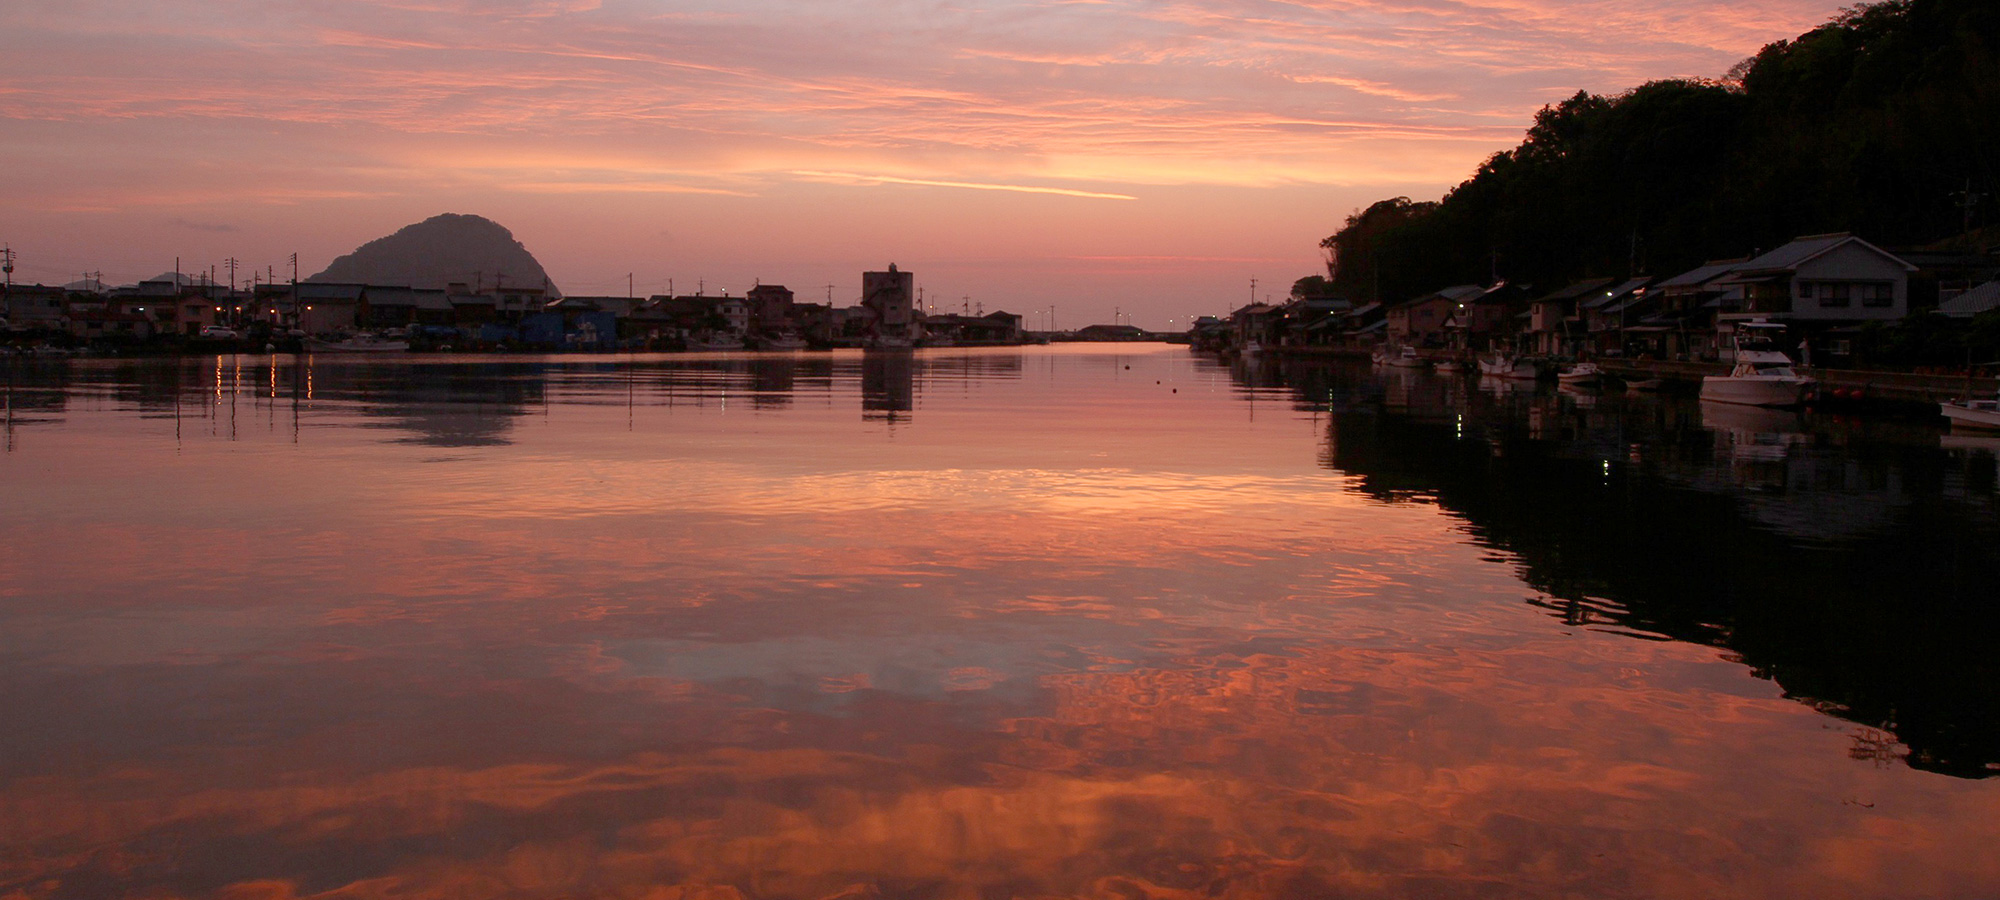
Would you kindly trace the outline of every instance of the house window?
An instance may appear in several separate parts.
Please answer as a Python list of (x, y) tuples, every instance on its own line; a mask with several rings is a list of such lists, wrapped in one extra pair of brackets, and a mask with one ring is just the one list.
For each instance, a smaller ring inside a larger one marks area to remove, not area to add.
[(1845, 339), (1830, 340), (1827, 353), (1838, 356), (1846, 356), (1851, 354), (1852, 350), (1851, 340)]
[(1868, 307), (1891, 307), (1894, 302), (1893, 284), (1878, 282), (1855, 284), (1856, 292), (1860, 298), (1862, 305)]
[(1818, 297), (1820, 307), (1826, 308), (1839, 307), (1848, 307), (1851, 302), (1849, 284), (1840, 282), (1818, 283), (1812, 293)]

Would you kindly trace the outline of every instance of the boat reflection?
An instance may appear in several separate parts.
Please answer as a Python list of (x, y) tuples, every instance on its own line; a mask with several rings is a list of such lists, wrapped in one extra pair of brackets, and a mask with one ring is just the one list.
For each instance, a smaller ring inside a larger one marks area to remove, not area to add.
[[(1481, 390), (1457, 423), (1458, 407), (1361, 368), (1294, 363), (1289, 373), (1299, 405), (1329, 411), (1321, 463), (1356, 477), (1362, 490), (1388, 503), (1422, 499), (1463, 517), (1480, 541), (1511, 554), (1560, 622), (1720, 646), (1802, 703), (1893, 736), (1912, 767), (1976, 779), (2000, 774), (2000, 670), (1990, 649), (2000, 643), (2000, 607), (1993, 604), (1992, 572), (2000, 570), (2000, 514), (1990, 456), (1951, 438), (1943, 454), (1934, 426), (1821, 420), (1793, 411), (1696, 402), (1693, 398), (1604, 396), (1588, 407), (1545, 387), (1535, 394)], [(1385, 380), (1385, 399), (1367, 401)]]

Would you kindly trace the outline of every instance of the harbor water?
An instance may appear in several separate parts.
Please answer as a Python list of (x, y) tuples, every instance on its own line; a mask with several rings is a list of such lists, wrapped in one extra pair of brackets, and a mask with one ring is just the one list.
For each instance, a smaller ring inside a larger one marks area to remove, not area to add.
[(813, 898), (1992, 897), (2000, 894), (2000, 465), (2000, 438), (1953, 434), (1927, 417), (1852, 417), (1317, 362), (1221, 362), (1174, 346), (1133, 344), (862, 353), (7, 360), (0, 534), (0, 898)]

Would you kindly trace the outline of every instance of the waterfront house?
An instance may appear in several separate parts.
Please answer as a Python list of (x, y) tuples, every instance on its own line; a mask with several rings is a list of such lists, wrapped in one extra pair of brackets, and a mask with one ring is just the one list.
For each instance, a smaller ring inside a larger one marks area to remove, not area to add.
[(1387, 324), (1386, 313), (1381, 302), (1370, 302), (1341, 315), (1341, 343), (1350, 348), (1360, 349), (1381, 343)]
[(1479, 294), (1461, 299), (1451, 309), (1444, 324), (1446, 345), (1456, 349), (1483, 352), (1496, 350), (1515, 351), (1516, 331), (1513, 324), (1526, 307), (1525, 291), (1502, 280), (1482, 290)]
[(14, 329), (32, 329), (36, 328), (59, 329), (63, 327), (67, 306), (65, 289), (59, 286), (15, 285), (6, 292), (4, 316)]
[(1653, 292), (1658, 301), (1641, 317), (1641, 327), (1657, 327), (1658, 356), (1667, 359), (1713, 359), (1717, 357), (1715, 322), (1721, 312), (1740, 308), (1742, 296), (1742, 285), (1727, 283), (1738, 267), (1749, 261), (1747, 257), (1706, 262), (1701, 266), (1663, 280)]
[(384, 286), (369, 286), (366, 291), (368, 310), (365, 326), (371, 328), (405, 327), (418, 324), (444, 325), (455, 324), (456, 317), (446, 291)]
[(1636, 277), (1578, 299), (1578, 306), (1586, 339), (1586, 348), (1597, 356), (1625, 356), (1629, 326), (1636, 326), (1640, 308), (1646, 301), (1652, 277)]
[(775, 333), (794, 329), (797, 325), (792, 320), (792, 311), (795, 301), (794, 293), (782, 285), (770, 285), (758, 284), (745, 294), (749, 318), (748, 328), (760, 334)]
[(498, 321), (498, 298), (491, 294), (473, 292), (466, 283), (449, 283), (445, 292), (445, 301), (452, 311), (454, 323), (471, 329)]
[(1583, 334), (1578, 304), (1580, 300), (1603, 291), (1613, 284), (1614, 278), (1599, 278), (1579, 281), (1535, 298), (1529, 305), (1526, 331), (1530, 350), (1538, 354), (1557, 356), (1575, 356), (1582, 348)]
[(1339, 327), (1342, 315), (1352, 310), (1353, 304), (1347, 300), (1321, 296), (1296, 297), (1284, 305), (1283, 312), (1288, 343), (1303, 345), (1326, 345), (1335, 342), (1339, 336)]
[(297, 286), (297, 327), (309, 334), (341, 333), (353, 331), (369, 321), (368, 290), (367, 285), (346, 283), (302, 283)]
[(1476, 285), (1460, 285), (1449, 287), (1390, 306), (1386, 311), (1386, 332), (1391, 342), (1412, 346), (1441, 346), (1444, 341), (1446, 320), (1456, 311), (1461, 303), (1484, 293), (1486, 288)]
[(156, 334), (153, 320), (143, 312), (121, 301), (112, 301), (105, 304), (73, 309), (68, 314), (68, 329), (71, 334), (86, 341), (108, 340), (115, 341), (146, 341)]
[(1233, 342), (1236, 347), (1248, 346), (1253, 341), (1261, 346), (1277, 346), (1282, 340), (1283, 311), (1281, 307), (1265, 303), (1252, 303), (1232, 311), (1230, 322), (1234, 334)]
[(1717, 334), (1726, 351), (1731, 335), (1746, 325), (1786, 325), (1785, 344), (1810, 342), (1821, 359), (1841, 360), (1850, 349), (1852, 338), (1867, 321), (1894, 321), (1908, 314), (1908, 280), (1915, 266), (1847, 232), (1803, 237), (1743, 263), (1719, 283), (1743, 287), (1743, 303), (1739, 310), (1718, 314)]

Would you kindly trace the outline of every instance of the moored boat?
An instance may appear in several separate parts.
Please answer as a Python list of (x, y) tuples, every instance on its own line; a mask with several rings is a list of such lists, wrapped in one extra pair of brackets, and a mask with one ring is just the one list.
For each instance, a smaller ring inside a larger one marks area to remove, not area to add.
[(1426, 364), (1426, 360), (1419, 356), (1413, 347), (1405, 346), (1396, 352), (1387, 356), (1385, 364), (1392, 367), (1403, 368), (1421, 368)]
[(1602, 371), (1596, 364), (1588, 362), (1582, 362), (1558, 373), (1557, 378), (1562, 385), (1579, 386), (1598, 384), (1602, 378)]
[(704, 338), (689, 338), (685, 345), (687, 350), (699, 352), (706, 351), (724, 351), (744, 349), (744, 341), (739, 337), (727, 334), (715, 335)]
[(1773, 350), (1739, 350), (1732, 371), (1727, 375), (1703, 377), (1700, 399), (1708, 401), (1770, 407), (1802, 406), (1817, 382), (1796, 372), (1791, 359), (1781, 352)]
[(1537, 380), (1540, 375), (1540, 370), (1534, 362), (1513, 356), (1497, 355), (1478, 360), (1480, 371), (1483, 375), (1512, 380)]
[(1950, 423), (1953, 429), (2000, 430), (2000, 400), (1956, 399), (1940, 403), (1940, 411)]
[(1453, 374), (1462, 372), (1466, 370), (1465, 363), (1455, 358), (1447, 358), (1436, 363), (1433, 368), (1434, 372), (1442, 374)]
[(395, 352), (406, 351), (410, 348), (407, 340), (387, 340), (372, 334), (362, 333), (350, 335), (336, 341), (312, 337), (305, 338), (303, 342), (305, 349), (309, 352), (343, 353), (348, 352)]

